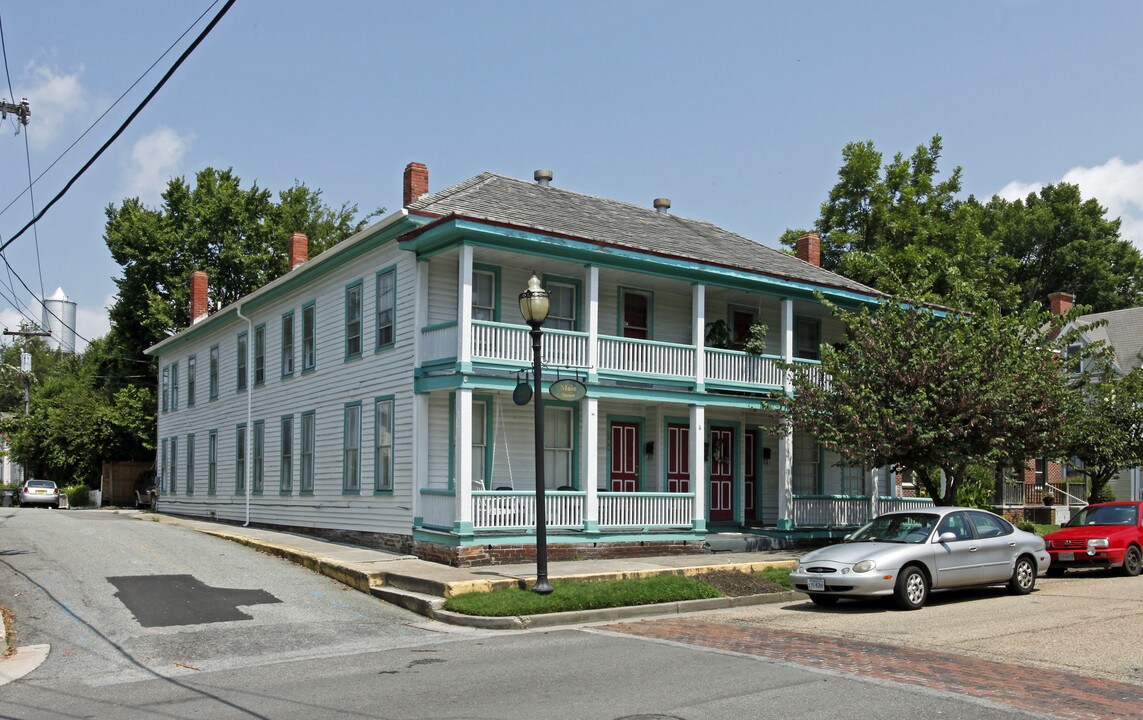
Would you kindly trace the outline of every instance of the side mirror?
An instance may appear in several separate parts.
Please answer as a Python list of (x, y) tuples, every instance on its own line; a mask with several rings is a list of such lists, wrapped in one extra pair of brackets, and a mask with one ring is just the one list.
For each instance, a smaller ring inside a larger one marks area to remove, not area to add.
[(957, 540), (957, 535), (950, 531), (948, 532), (944, 532), (939, 535), (937, 539), (938, 542), (943, 544)]

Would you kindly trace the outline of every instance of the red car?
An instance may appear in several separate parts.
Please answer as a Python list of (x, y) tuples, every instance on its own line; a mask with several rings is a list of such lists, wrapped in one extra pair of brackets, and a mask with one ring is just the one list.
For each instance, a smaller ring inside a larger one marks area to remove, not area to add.
[(1133, 576), (1139, 575), (1143, 566), (1143, 502), (1132, 501), (1092, 504), (1079, 511), (1060, 530), (1047, 534), (1044, 538), (1051, 560), (1049, 575), (1059, 575), (1069, 568), (1119, 568), (1124, 575)]

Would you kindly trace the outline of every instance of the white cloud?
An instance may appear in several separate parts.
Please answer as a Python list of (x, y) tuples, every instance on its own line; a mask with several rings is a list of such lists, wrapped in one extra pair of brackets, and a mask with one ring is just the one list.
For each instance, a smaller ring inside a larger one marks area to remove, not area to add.
[[(1143, 161), (1133, 164), (1124, 163), (1119, 157), (1113, 157), (1104, 164), (1092, 167), (1077, 167), (1067, 171), (1059, 181), (1077, 185), (1084, 199), (1093, 198), (1107, 209), (1107, 218), (1121, 218), (1121, 237), (1143, 250)], [(1044, 185), (1040, 183), (1024, 183), (1012, 181), (996, 194), (1010, 200), (1026, 197), (1029, 192), (1036, 192)]]
[(27, 91), (14, 101), (27, 97), (31, 112), (28, 139), (31, 146), (38, 150), (42, 150), (56, 143), (66, 131), (78, 126), (77, 119), (83, 117), (87, 106), (87, 93), (80, 82), (82, 69), (70, 74), (59, 74), (52, 68), (30, 64), (25, 69), (25, 79), (23, 84)]
[(80, 352), (85, 351), (87, 344), (86, 340), (94, 340), (104, 336), (110, 331), (110, 323), (108, 309), (115, 301), (115, 295), (108, 295), (104, 300), (101, 307), (86, 307), (77, 303), (76, 316), (76, 350)]
[(125, 197), (139, 197), (145, 205), (156, 206), (161, 202), (161, 194), (166, 188), (171, 177), (177, 175), (193, 137), (189, 135), (181, 135), (172, 129), (163, 127), (156, 130), (136, 141), (132, 147), (125, 171)]

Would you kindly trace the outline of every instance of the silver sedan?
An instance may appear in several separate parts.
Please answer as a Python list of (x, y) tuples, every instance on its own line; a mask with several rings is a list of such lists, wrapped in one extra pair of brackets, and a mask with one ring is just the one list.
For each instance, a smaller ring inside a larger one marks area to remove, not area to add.
[(808, 594), (817, 605), (831, 605), (844, 597), (892, 596), (899, 608), (910, 610), (922, 608), (932, 590), (1005, 583), (1013, 594), (1028, 594), (1033, 590), (1037, 577), (1046, 573), (1051, 561), (1041, 537), (1018, 529), (1003, 518), (986, 511), (960, 507), (934, 507), (930, 509), (887, 513), (859, 528), (839, 544), (817, 549), (803, 556), (789, 578), (794, 588)]

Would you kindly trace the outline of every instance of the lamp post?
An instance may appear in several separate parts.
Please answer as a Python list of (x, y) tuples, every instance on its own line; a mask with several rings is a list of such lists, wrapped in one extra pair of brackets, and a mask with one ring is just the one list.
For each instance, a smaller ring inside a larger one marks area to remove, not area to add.
[(541, 328), (548, 315), (550, 298), (548, 293), (543, 289), (537, 276), (533, 274), (528, 284), (528, 289), (519, 295), (520, 310), (524, 319), (531, 328), (530, 334), (532, 338), (534, 386), (533, 400), (535, 419), (535, 467), (536, 537), (537, 580), (531, 591), (540, 594), (548, 594), (554, 591), (548, 580), (547, 555), (543, 410), (541, 375)]

